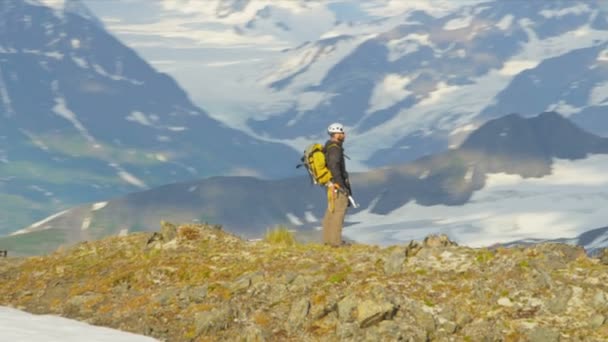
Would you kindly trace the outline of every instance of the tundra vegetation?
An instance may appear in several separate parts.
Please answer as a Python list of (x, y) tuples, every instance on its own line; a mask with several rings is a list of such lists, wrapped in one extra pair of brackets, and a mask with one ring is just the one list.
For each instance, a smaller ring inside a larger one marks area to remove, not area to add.
[(299, 243), (284, 226), (269, 230), (265, 238), (258, 241), (248, 241), (223, 231), (220, 226), (186, 224), (178, 226), (162, 221), (160, 232), (131, 234), (123, 237), (111, 237), (60, 249), (46, 256), (0, 259), (0, 304), (36, 313), (55, 314), (100, 325), (151, 336), (164, 341), (383, 341), (394, 340), (417, 341), (523, 341), (599, 341), (608, 339), (608, 254), (590, 258), (582, 248), (560, 244), (542, 244), (524, 247), (471, 248), (457, 245), (444, 236), (429, 236), (423, 241), (388, 247), (357, 244), (334, 248), (316, 243)]

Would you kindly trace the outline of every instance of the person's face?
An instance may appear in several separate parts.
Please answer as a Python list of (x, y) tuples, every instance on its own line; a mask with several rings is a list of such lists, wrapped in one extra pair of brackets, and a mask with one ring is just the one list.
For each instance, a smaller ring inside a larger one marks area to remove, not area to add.
[(336, 137), (339, 141), (343, 142), (345, 139), (345, 133), (343, 132), (341, 133), (336, 133)]

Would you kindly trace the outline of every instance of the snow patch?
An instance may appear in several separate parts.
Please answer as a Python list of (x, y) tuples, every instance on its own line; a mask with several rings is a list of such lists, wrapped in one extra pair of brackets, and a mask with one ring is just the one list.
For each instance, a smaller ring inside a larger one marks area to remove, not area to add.
[(2, 334), (2, 339), (6, 341), (23, 341), (68, 342), (79, 342), (83, 341), (92, 342), (153, 342), (158, 341), (153, 338), (99, 326), (91, 325), (86, 323), (57, 316), (45, 315), (35, 315), (12, 308), (0, 306), (0, 318)]
[(50, 52), (44, 52), (44, 54), (45, 56), (53, 58), (59, 60), (63, 59), (64, 56), (65, 55), (57, 51), (52, 51)]
[(306, 211), (305, 214), (305, 221), (309, 223), (311, 223), (318, 222), (318, 220), (311, 211)]
[(468, 17), (464, 17), (452, 19), (445, 23), (443, 27), (444, 30), (456, 30), (466, 28), (470, 26), (472, 22), (473, 18), (473, 16), (466, 16)]
[[(52, 228), (52, 226), (42, 226), (44, 225), (50, 221), (68, 212), (68, 210), (65, 210), (50, 216), (42, 220), (35, 223), (24, 229), (19, 230), (9, 235), (13, 236), (11, 235), (17, 235), (31, 232), (37, 230), (43, 230)], [(36, 228), (40, 228), (41, 229), (36, 229)]]
[(81, 230), (83, 231), (87, 230), (90, 226), (92, 219), (90, 216), (84, 219), (81, 226)]
[(388, 108), (404, 99), (412, 93), (404, 88), (412, 81), (408, 76), (402, 76), (398, 74), (389, 74), (380, 82), (376, 85), (371, 96), (368, 109), (366, 113), (372, 113), (376, 111)]
[(508, 30), (511, 26), (513, 22), (514, 16), (510, 14), (505, 16), (495, 25), (498, 27), (498, 28), (504, 31)]
[(40, 139), (33, 134), (25, 130), (21, 129), (20, 131), (25, 135), (31, 140), (33, 144), (41, 149), (47, 151), (51, 149)]
[(8, 93), (8, 91), (2, 75), (2, 71), (0, 68), (0, 97), (2, 101), (4, 108), (5, 113), (4, 114), (5, 117), (11, 117), (15, 115), (14, 108), (13, 110), (11, 99)]
[(123, 170), (122, 170), (117, 173), (120, 177), (120, 178), (127, 182), (140, 188), (146, 188), (147, 186), (145, 183), (133, 175)]
[(580, 3), (580, 4), (571, 7), (558, 9), (557, 10), (547, 9), (542, 10), (539, 12), (543, 17), (548, 18), (553, 18), (562, 17), (568, 15), (581, 15), (587, 13), (591, 11), (587, 4)]
[(465, 173), (464, 180), (467, 182), (471, 182), (473, 177), (474, 171), (475, 170), (471, 167), (470, 166), (467, 170), (466, 175)]
[(518, 74), (527, 69), (531, 69), (537, 66), (539, 63), (538, 61), (524, 60), (512, 60), (504, 63), (503, 66), (499, 71), (500, 75), (510, 76), (514, 76)]
[(107, 206), (108, 202), (96, 202), (98, 203), (94, 203), (91, 208), (92, 211), (97, 211), (101, 209), (102, 209)]
[(303, 92), (298, 94), (297, 111), (302, 112), (309, 111), (314, 109), (318, 106), (331, 98), (331, 95), (321, 92), (314, 92), (308, 91), (310, 92)]
[(450, 132), (450, 135), (455, 135), (472, 132), (473, 131), (477, 129), (479, 127), (475, 124), (470, 123), (456, 128)]
[(38, 0), (47, 6), (53, 8), (59, 9), (63, 9), (65, 6), (65, 0)]
[(435, 90), (429, 93), (428, 96), (418, 103), (418, 106), (422, 107), (431, 106), (439, 103), (446, 95), (455, 92), (460, 88), (457, 86), (453, 86), (449, 85), (443, 81), (440, 81), (437, 86)]
[[(58, 115), (69, 121), (80, 134), (88, 141), (93, 144), (95, 144), (95, 140), (84, 126), (80, 122), (77, 118), (77, 115), (70, 110), (66, 105), (65, 99), (62, 97), (58, 97), (54, 99), (56, 103), (52, 110)], [(54, 83), (54, 87), (56, 87), (56, 83)]]
[(608, 99), (608, 82), (604, 82), (597, 85), (591, 90), (588, 101), (590, 106), (594, 106), (605, 105)]
[(153, 126), (153, 125), (144, 113), (137, 111), (132, 111), (126, 118), (127, 121), (130, 121), (138, 123), (145, 126)]
[(418, 51), (420, 45), (430, 46), (433, 47), (432, 43), (429, 39), (429, 34), (425, 34), (413, 33), (414, 34), (409, 34), (404, 37), (397, 39), (390, 40), (386, 45), (389, 51), (388, 58), (389, 62), (393, 62), (408, 54)]
[[(570, 115), (574, 114), (578, 113), (584, 109), (585, 108), (575, 107), (567, 103), (563, 100), (560, 100), (558, 103), (548, 106), (545, 112), (554, 111), (559, 113), (567, 117), (572, 116)], [(606, 93), (604, 93), (603, 96), (606, 97)]]
[(291, 213), (287, 213), (286, 216), (289, 221), (292, 225), (299, 226), (303, 225), (302, 221), (295, 215)]
[(72, 56), (72, 60), (76, 63), (76, 65), (80, 67), (80, 68), (87, 69), (89, 66), (88, 62), (84, 59), (80, 57)]
[[(144, 84), (144, 82), (124, 77), (120, 75), (111, 74), (106, 71), (103, 67), (97, 64), (93, 64), (95, 65), (92, 65), (93, 69), (99, 74), (103, 76), (111, 79), (115, 81), (125, 81), (132, 84), (136, 85), (140, 85)], [(117, 70), (120, 70), (120, 67), (117, 67)], [(117, 65), (120, 66), (120, 64)]]
[(167, 127), (168, 130), (173, 131), (179, 132), (180, 131), (184, 131), (188, 129), (186, 127), (178, 126), (170, 126), (172, 127)]
[(114, 163), (107, 164), (115, 169), (120, 178), (128, 183), (140, 188), (147, 188), (147, 185), (142, 181), (122, 168), (119, 164), (115, 163)]

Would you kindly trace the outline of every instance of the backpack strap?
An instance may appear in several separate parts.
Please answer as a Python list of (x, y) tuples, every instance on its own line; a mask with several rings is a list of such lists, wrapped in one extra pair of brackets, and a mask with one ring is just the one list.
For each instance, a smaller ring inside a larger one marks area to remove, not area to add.
[(323, 152), (327, 151), (330, 147), (339, 147), (338, 144), (334, 143), (332, 143), (330, 144), (325, 147), (325, 151)]

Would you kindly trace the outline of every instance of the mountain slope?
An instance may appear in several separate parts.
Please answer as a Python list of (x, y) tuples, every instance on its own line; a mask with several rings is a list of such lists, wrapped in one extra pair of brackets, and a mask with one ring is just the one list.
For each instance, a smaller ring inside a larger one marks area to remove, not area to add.
[[(513, 115), (490, 121), (471, 134), (460, 148), (421, 158), (411, 163), (351, 175), (354, 196), (362, 207), (350, 210), (345, 234), (352, 239), (369, 243), (386, 244), (418, 238), (432, 232), (448, 233), (460, 243), (474, 245), (490, 244), (525, 237), (536, 237), (549, 227), (573, 236), (607, 219), (601, 210), (606, 197), (602, 186), (608, 182), (601, 171), (603, 166), (608, 164), (608, 140), (585, 132), (555, 113), (544, 113), (531, 119)], [(104, 202), (80, 206), (21, 230), (18, 234), (0, 240), (0, 244), (17, 250), (21, 239), (43, 234), (56, 234), (67, 242), (91, 239), (154, 227), (162, 220), (220, 223), (229, 231), (247, 238), (260, 238), (268, 228), (282, 223), (304, 232), (319, 226), (326, 206), (324, 193), (320, 188), (311, 186), (305, 177), (276, 180), (261, 180), (249, 177), (218, 177), (168, 185)]]
[(194, 105), (183, 90), (167, 75), (156, 71), (133, 51), (106, 32), (99, 22), (85, 12), (86, 7), (77, 1), (66, 1), (64, 11), (43, 6), (35, 1), (7, 0), (0, 4), (0, 177), (2, 211), (12, 212), (11, 216), (0, 217), (0, 234), (78, 203), (93, 201), (163, 184), (214, 175), (253, 174), (271, 178), (290, 174), (298, 153), (287, 147), (254, 139), (222, 124)]

